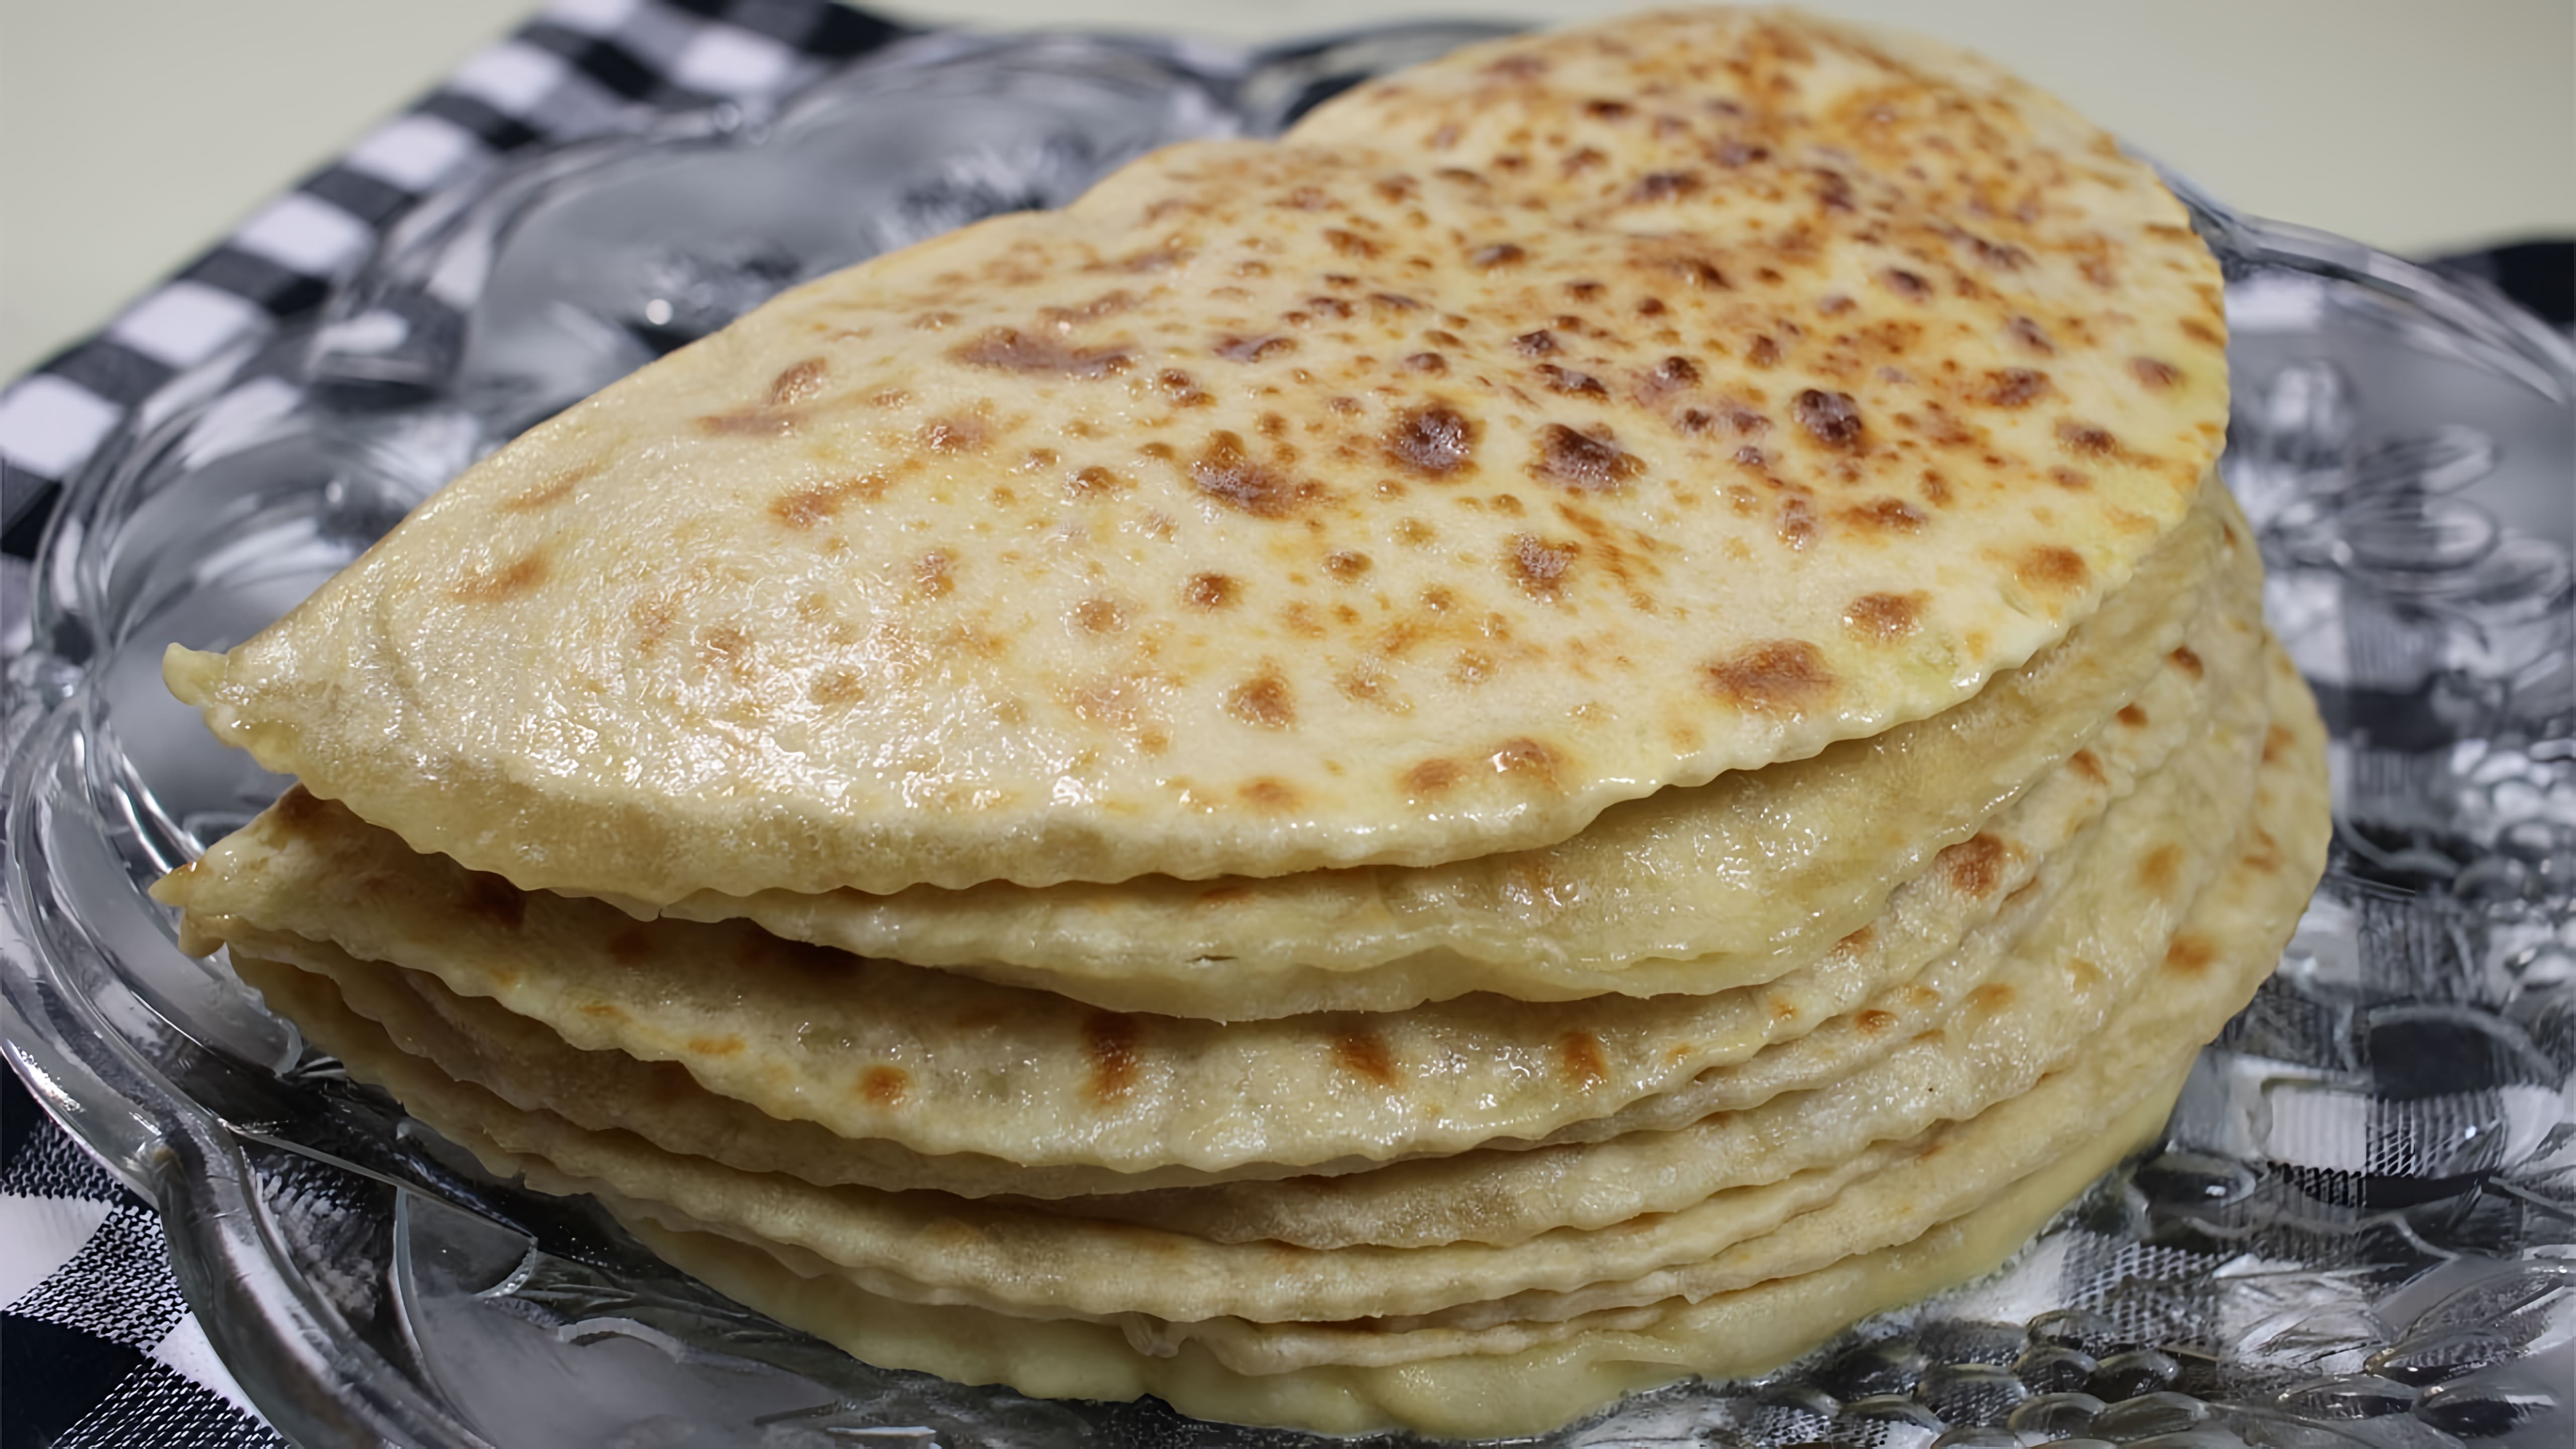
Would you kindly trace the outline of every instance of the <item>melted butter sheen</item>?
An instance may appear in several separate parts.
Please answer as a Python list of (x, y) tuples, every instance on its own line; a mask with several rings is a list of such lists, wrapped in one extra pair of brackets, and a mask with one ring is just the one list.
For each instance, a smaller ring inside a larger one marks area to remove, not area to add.
[(1002, 218), (809, 284), (560, 416), (472, 470), (288, 619), (225, 658), (175, 654), (170, 681), (225, 736), (409, 840), (530, 887), (593, 889), (660, 903), (688, 893), (1273, 874), (1361, 862), (1424, 865), (1565, 840), (1613, 802), (1789, 758), (1942, 710), (2067, 632), (2181, 519), (2220, 441), (2226, 391), (2216, 269), (2151, 174), (2058, 104), (1964, 57), (1751, 17), (1648, 19), (1496, 65), (1468, 57), (1368, 86), (1321, 110), (1284, 143), (1187, 144), (1134, 162), (1064, 213)]

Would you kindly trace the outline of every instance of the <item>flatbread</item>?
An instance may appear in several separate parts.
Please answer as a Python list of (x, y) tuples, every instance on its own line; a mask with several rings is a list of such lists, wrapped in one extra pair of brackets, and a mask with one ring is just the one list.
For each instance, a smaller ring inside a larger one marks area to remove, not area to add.
[(689, 894), (1283, 874), (1360, 863), (1430, 865), (1566, 840), (1614, 802), (1790, 759), (1951, 708), (2085, 618), (2183, 518), (2223, 439), (2226, 389), (2218, 270), (2152, 172), (2062, 105), (1959, 53), (1780, 13), (1634, 19), (1467, 52), (1372, 92), (1403, 125), (1353, 106), (1283, 142), (1193, 142), (1137, 160), (1063, 212), (1000, 217), (805, 285), (564, 412), (471, 469), (282, 621), (223, 657), (174, 648), (165, 675), (221, 738), (407, 840), (520, 884), (670, 901)]
[[(886, 1139), (918, 1154), (974, 1154), (879, 1184), (1010, 1187), (986, 1162), (1225, 1174), (1249, 1165), (1311, 1167), (1458, 1151), (1496, 1138), (1539, 1139), (1597, 1118), (1621, 1125), (1830, 1080), (1930, 1025), (1994, 973), (2082, 867), (2082, 852), (2061, 852), (2136, 775), (2182, 745), (2183, 767), (2156, 771), (2118, 806), (2113, 858), (2138, 855), (2167, 832), (2184, 882), (2222, 840), (2190, 833), (2243, 808), (2241, 791), (2261, 713), (2249, 621), (2219, 620), (2201, 641), (2208, 655), (2198, 672), (2167, 663), (2153, 705), (2100, 744), (2093, 768), (2062, 771), (1981, 842), (1903, 893), (1900, 908), (1828, 959), (1779, 982), (1700, 998), (1602, 998), (1539, 1006), (1479, 995), (1383, 1017), (1332, 1015), (1230, 1024), (1069, 1012), (1058, 998), (956, 975), (848, 958), (772, 938), (742, 923), (630, 922), (598, 903), (529, 894), (411, 851), (336, 806), (295, 795), (159, 891), (185, 908), (190, 939), (359, 981), (361, 961), (388, 961), (436, 979), (407, 988), (471, 1045), (430, 1048), (513, 1100), (610, 1126), (647, 1114), (666, 1141), (789, 1160), (825, 1180), (915, 1166), (875, 1149), (840, 1150), (706, 1106), (666, 1114), (641, 1062), (678, 1061), (698, 1082), (776, 1118), (811, 1120), (843, 1138)], [(2082, 909), (2125, 922), (2129, 902), (2084, 887)], [(404, 1004), (359, 987), (359, 1010), (395, 1022)], [(1077, 1192), (1102, 1190), (1080, 1174), (1049, 1180)], [(1814, 1031), (1816, 1046), (1781, 1059), (1782, 1046)], [(2210, 725), (2213, 712), (2240, 720), (2233, 732)]]
[(1568, 842), (1427, 868), (1384, 866), (1197, 883), (1149, 876), (1111, 886), (918, 888), (894, 896), (696, 893), (663, 910), (689, 920), (749, 919), (780, 936), (1048, 989), (1105, 1008), (1236, 1020), (1324, 1010), (1391, 1011), (1480, 989), (1527, 1000), (1708, 992), (1770, 978), (1813, 960), (1881, 913), (1890, 890), (1978, 831), (1997, 810), (2087, 744), (2191, 635), (2212, 629), (2206, 610), (2251, 618), (2259, 607), (2260, 560), (2231, 498), (2213, 480), (2197, 509), (2095, 615), (2026, 666), (2003, 673), (1960, 707), (1813, 756), (1614, 806)]

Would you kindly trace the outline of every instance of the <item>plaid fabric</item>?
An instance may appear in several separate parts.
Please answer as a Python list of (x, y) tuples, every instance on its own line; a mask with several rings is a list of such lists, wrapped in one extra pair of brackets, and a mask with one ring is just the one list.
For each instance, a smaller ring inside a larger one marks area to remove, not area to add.
[(319, 306), (333, 284), (353, 273), (388, 229), (428, 195), (523, 147), (641, 128), (654, 114), (730, 100), (768, 100), (794, 92), (830, 69), (903, 34), (895, 24), (825, 0), (556, 0), (507, 40), (470, 58), (431, 94), (279, 197), (96, 334), (64, 350), (0, 393), (0, 554), (31, 559), (54, 496), (126, 414), (178, 373)]
[(203, 1329), (181, 1298), (153, 1210), (108, 1174), (41, 1112), (15, 1075), (0, 1070), (0, 1388), (0, 1444), (12, 1449), (88, 1449), (92, 1446), (168, 1446), (172, 1449), (257, 1449), (285, 1444), (258, 1416), (210, 1347)]

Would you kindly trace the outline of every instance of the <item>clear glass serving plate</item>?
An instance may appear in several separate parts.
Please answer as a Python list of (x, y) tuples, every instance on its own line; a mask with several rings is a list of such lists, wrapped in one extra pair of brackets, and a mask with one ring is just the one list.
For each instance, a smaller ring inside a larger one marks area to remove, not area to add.
[[(1078, 37), (914, 40), (826, 81), (773, 114), (723, 108), (510, 162), (433, 198), (315, 320), (174, 380), (72, 485), (39, 560), (32, 647), (8, 671), (0, 972), (10, 1062), (66, 1127), (161, 1210), (184, 1293), (249, 1396), (295, 1440), (467, 1445), (1289, 1445), (1305, 1436), (1195, 1424), (1159, 1405), (1054, 1403), (863, 1366), (660, 1267), (594, 1209), (498, 1182), (304, 1045), (217, 961), (188, 959), (144, 887), (264, 806), (286, 783), (216, 745), (158, 681), (165, 644), (227, 648), (293, 604), (446, 479), (529, 424), (798, 280), (998, 210), (1061, 203), (1118, 161), (1180, 136), (1272, 132), (1343, 83), (1491, 32), (1427, 24), (1249, 55)], [(1548, 1444), (1979, 1446), (2085, 1439), (2182, 1445), (2568, 1444), (2576, 1326), (2576, 666), (2571, 664), (2571, 536), (2576, 536), (2576, 351), (2503, 300), (2337, 238), (2243, 218), (2185, 189), (2228, 274), (2237, 400), (2225, 470), (2263, 533), (2273, 622), (2317, 687), (2334, 730), (2337, 837), (2330, 874), (2275, 977), (2204, 1058), (2160, 1148), (2105, 1180), (1999, 1276), (1873, 1322), (1759, 1382), (1678, 1384), (1545, 1438)]]

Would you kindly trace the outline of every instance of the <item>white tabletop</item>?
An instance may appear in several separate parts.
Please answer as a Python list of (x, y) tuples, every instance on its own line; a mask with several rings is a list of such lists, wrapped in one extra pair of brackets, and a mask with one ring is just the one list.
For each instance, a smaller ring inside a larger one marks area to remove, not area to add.
[[(1816, 9), (1938, 33), (2003, 61), (2246, 210), (2338, 230), (2395, 250), (2417, 252), (2576, 229), (2576, 5), (2554, 0), (1821, 0)], [(534, 10), (531, 0), (0, 0), (0, 378), (92, 328), (276, 192)], [(926, 23), (1102, 25), (1260, 40), (1436, 13), (1563, 21), (1635, 7), (1633, 0), (906, 0), (885, 10)]]

